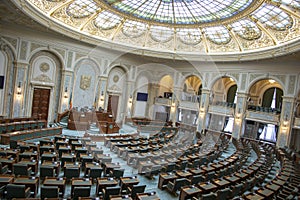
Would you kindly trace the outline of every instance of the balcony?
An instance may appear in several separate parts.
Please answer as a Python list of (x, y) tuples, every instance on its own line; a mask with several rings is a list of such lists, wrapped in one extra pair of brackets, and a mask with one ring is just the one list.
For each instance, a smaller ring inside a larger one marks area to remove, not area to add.
[(155, 104), (158, 105), (171, 106), (172, 102), (172, 100), (168, 98), (165, 98), (155, 97)]
[(278, 125), (280, 120), (279, 119), (280, 115), (275, 112), (265, 112), (261, 111), (247, 110), (246, 113), (246, 118), (247, 120), (258, 121), (266, 123), (276, 124)]

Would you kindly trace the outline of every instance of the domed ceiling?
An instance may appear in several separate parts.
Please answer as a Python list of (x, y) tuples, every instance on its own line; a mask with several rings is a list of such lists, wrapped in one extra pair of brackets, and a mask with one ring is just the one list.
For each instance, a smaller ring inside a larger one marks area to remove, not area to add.
[[(207, 55), (225, 60), (248, 60), (289, 53), (299, 49), (299, 38), (300, 0), (191, 0), (26, 0), (19, 5), (25, 12), (49, 28), (83, 41), (102, 46), (144, 55), (179, 58), (183, 57), (197, 60), (202, 55)], [(17, 2), (19, 0), (11, 0)]]

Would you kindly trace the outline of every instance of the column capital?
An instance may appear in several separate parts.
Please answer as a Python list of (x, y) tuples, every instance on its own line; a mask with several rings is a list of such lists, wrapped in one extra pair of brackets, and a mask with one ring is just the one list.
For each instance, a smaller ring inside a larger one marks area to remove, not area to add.
[(17, 61), (13, 61), (13, 65), (14, 64), (16, 68), (23, 68), (27, 69), (29, 65), (29, 63), (27, 62)]

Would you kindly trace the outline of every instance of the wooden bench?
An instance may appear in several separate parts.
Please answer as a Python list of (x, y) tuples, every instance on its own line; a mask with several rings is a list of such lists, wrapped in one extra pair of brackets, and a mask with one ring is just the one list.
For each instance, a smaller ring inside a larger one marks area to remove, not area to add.
[(10, 144), (10, 140), (18, 141), (22, 141), (37, 138), (44, 137), (62, 134), (62, 128), (60, 127), (53, 127), (49, 128), (45, 128), (29, 130), (17, 131), (8, 133), (0, 134), (1, 138), (1, 143), (4, 144)]

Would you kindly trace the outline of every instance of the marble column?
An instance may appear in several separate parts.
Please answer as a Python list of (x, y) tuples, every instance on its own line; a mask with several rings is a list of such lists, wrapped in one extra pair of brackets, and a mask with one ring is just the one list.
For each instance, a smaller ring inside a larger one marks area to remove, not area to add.
[(152, 119), (154, 118), (153, 113), (155, 103), (155, 99), (158, 95), (159, 90), (160, 86), (159, 84), (155, 83), (149, 83), (148, 86), (148, 99), (146, 108), (145, 117), (151, 118)]
[(197, 126), (197, 131), (201, 132), (202, 130), (206, 129), (207, 126), (206, 125), (208, 121), (207, 116), (208, 112), (209, 100), (210, 94), (210, 90), (206, 89), (202, 89), (202, 92), (200, 100), (200, 105), (198, 117)]
[(277, 135), (277, 141), (276, 146), (280, 148), (285, 146), (289, 147), (291, 137), (292, 127), (292, 120), (294, 116), (293, 113), (295, 104), (295, 100), (296, 101), (294, 97), (290, 97), (284, 96), (282, 98), (282, 105), (280, 117), (280, 124), (279, 129)]
[(234, 110), (234, 121), (232, 135), (233, 138), (240, 139), (242, 135), (245, 125), (245, 113), (247, 109), (247, 102), (248, 94), (246, 93), (237, 93), (237, 97), (236, 106)]
[(27, 81), (28, 72), (28, 68), (29, 64), (24, 62), (14, 62), (14, 66), (15, 68), (14, 73), (15, 71), (13, 79), (16, 81), (14, 81), (13, 98), (13, 117), (26, 116), (26, 112), (25, 108), (26, 106), (25, 102), (27, 102), (28, 95), (27, 97), (26, 93), (27, 95), (27, 87), (29, 84)]
[(98, 107), (100, 107), (106, 111), (108, 100), (108, 96), (106, 94), (107, 86), (107, 82), (108, 78), (104, 76), (100, 76), (100, 92), (99, 96), (100, 95), (98, 103)]
[(61, 93), (60, 97), (61, 101), (59, 103), (59, 112), (63, 112), (66, 110), (70, 109), (70, 101), (72, 97), (72, 86), (71, 81), (73, 76), (73, 72), (68, 71), (64, 70), (62, 71), (61, 90), (60, 88)]

